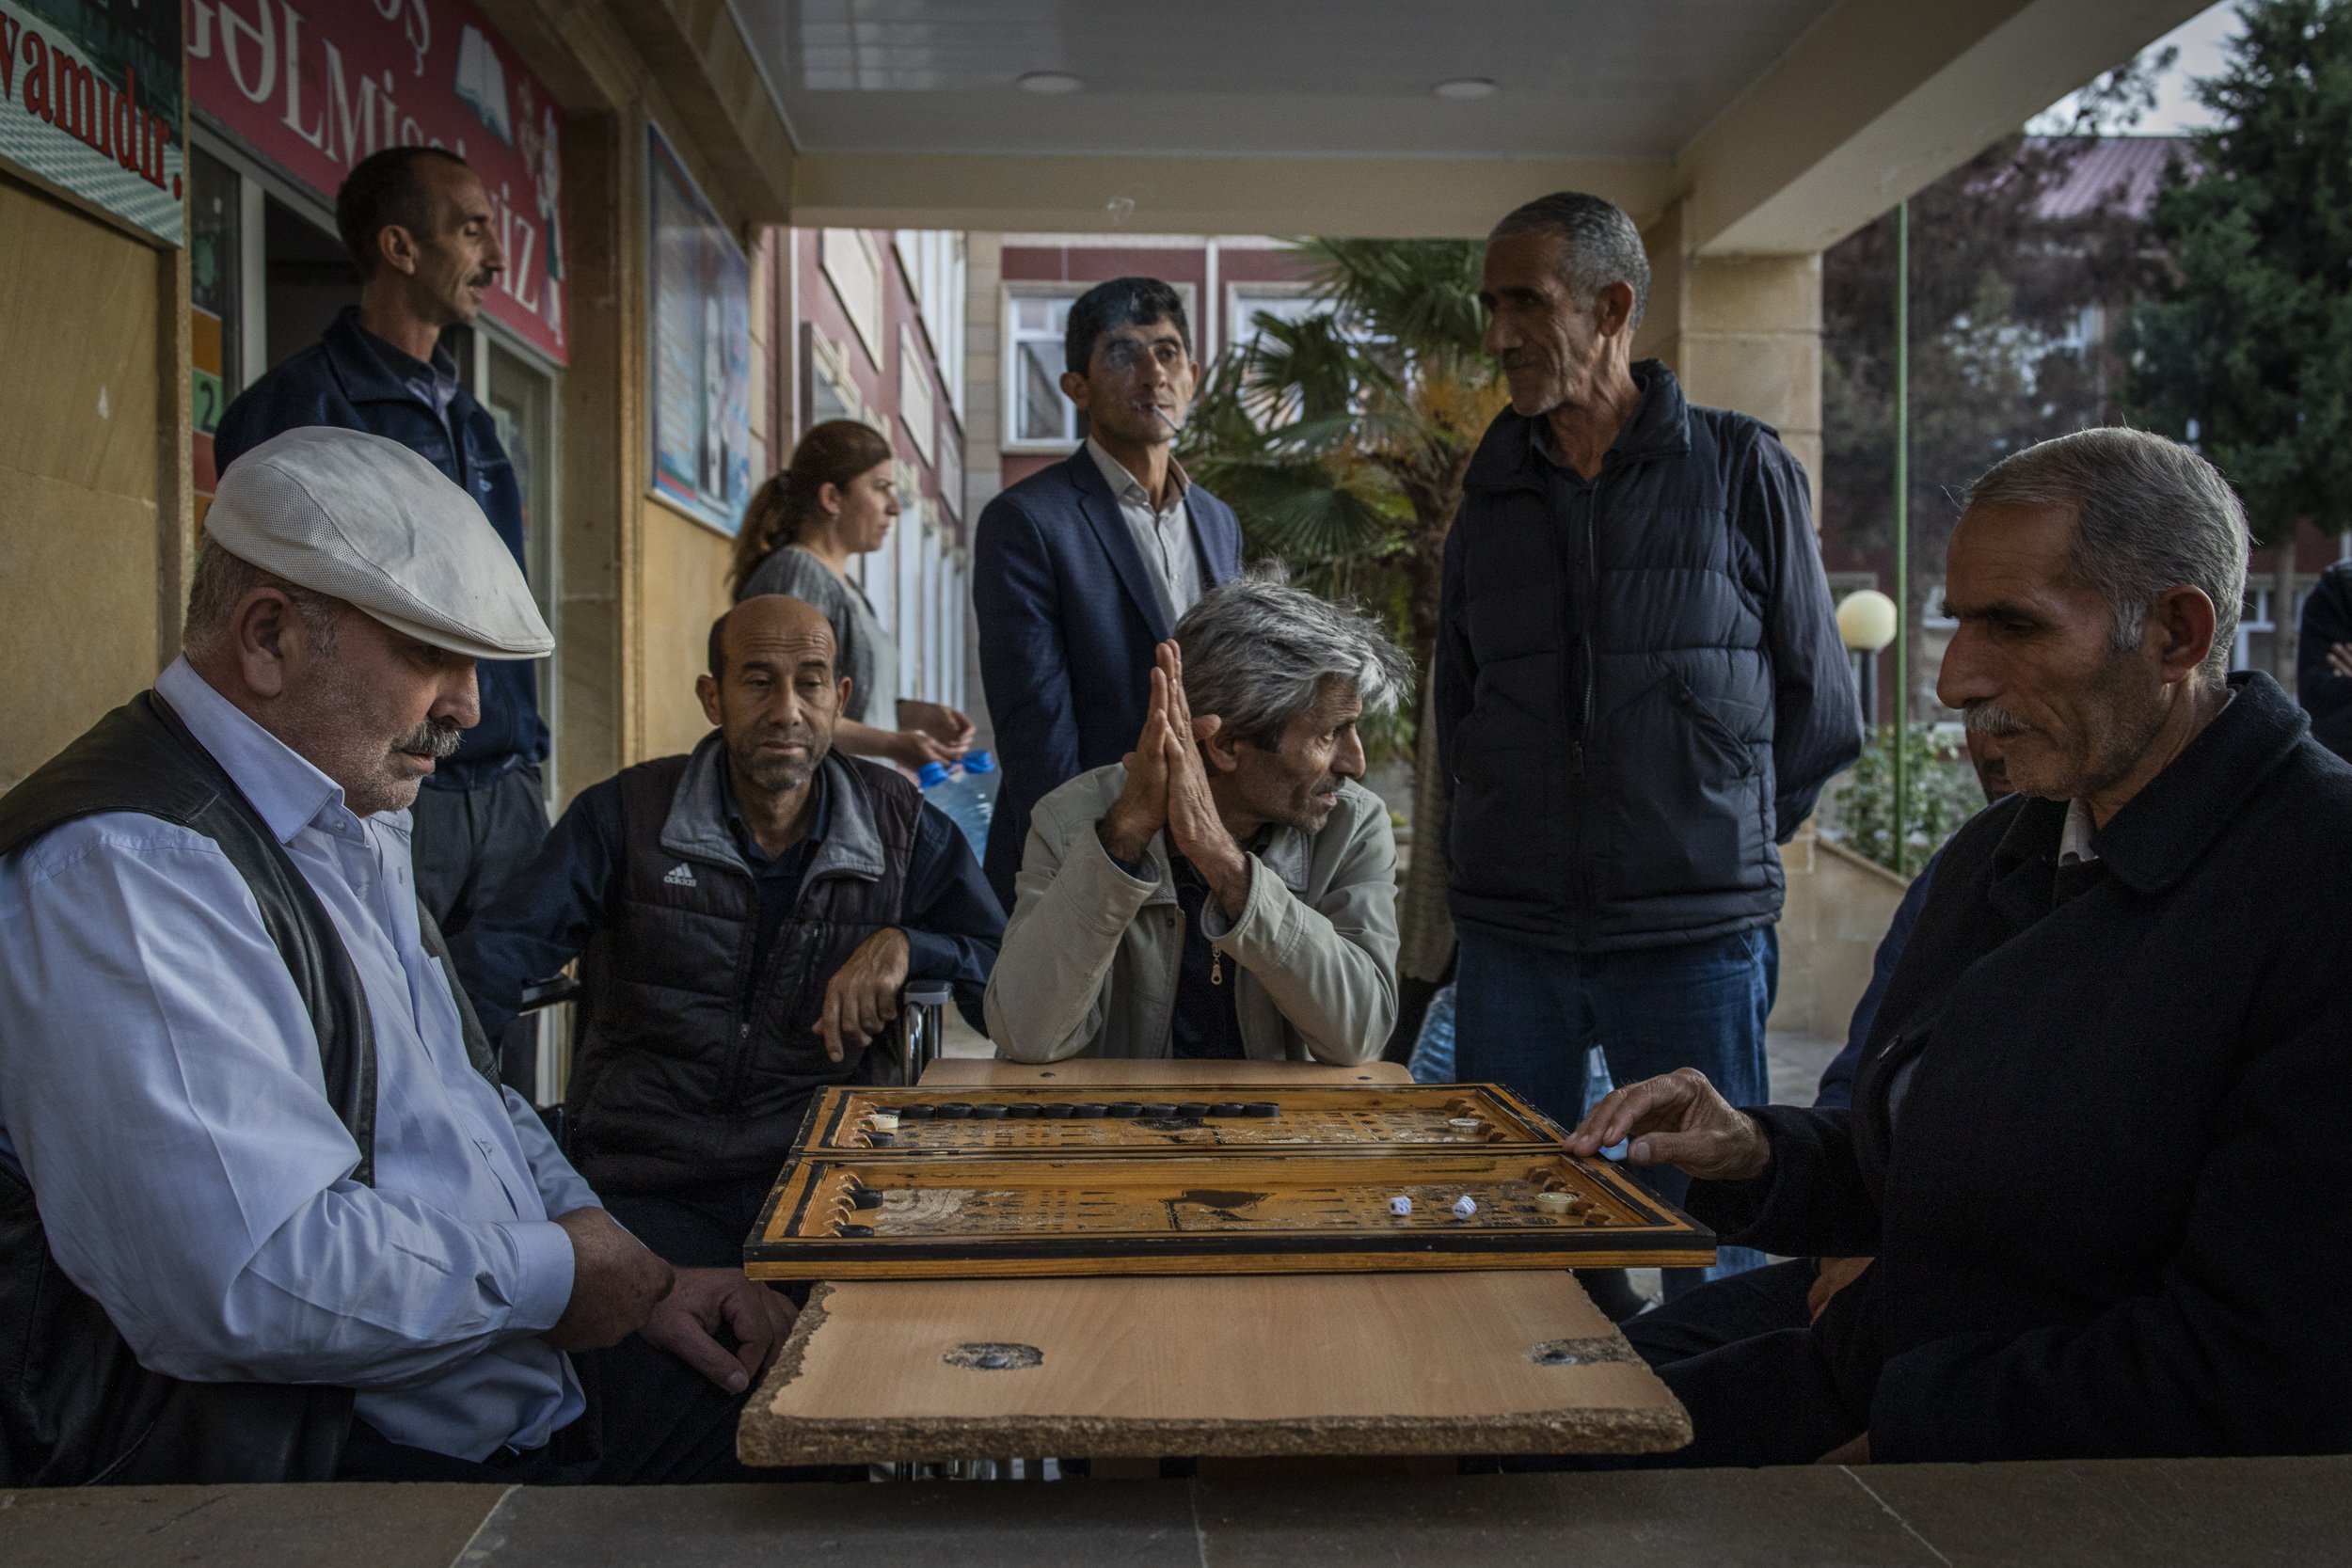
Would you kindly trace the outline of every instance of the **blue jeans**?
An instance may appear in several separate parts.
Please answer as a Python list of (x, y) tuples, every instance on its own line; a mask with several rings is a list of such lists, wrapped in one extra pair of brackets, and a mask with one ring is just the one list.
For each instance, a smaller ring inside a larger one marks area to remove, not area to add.
[[(1766, 1022), (1772, 1003), (1774, 947), (1769, 928), (1666, 948), (1585, 954), (1566, 952), (1462, 929), (1455, 986), (1455, 1073), (1461, 1081), (1497, 1081), (1568, 1127), (1583, 1115), (1588, 1051), (1597, 1046), (1616, 1085), (1628, 1085), (1686, 1066), (1701, 1069), (1734, 1106), (1767, 1103)], [(1764, 1255), (1749, 1248), (1724, 1247), (1712, 1268), (1664, 1270), (1665, 1293), (1670, 1300), (1709, 1278), (1723, 1278), (1759, 1266)], [(1670, 1203), (1681, 1204), (1690, 1179), (1669, 1165), (1640, 1169), (1645, 1181)]]

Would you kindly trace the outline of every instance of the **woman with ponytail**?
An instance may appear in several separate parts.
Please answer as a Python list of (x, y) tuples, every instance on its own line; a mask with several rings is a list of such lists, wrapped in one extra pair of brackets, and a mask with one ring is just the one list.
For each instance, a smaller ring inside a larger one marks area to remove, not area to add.
[(892, 477), (892, 451), (884, 436), (860, 421), (835, 419), (814, 426), (795, 448), (788, 467), (765, 483), (747, 506), (731, 573), (737, 600), (776, 593), (804, 600), (825, 615), (836, 639), (836, 672), (851, 680), (850, 697), (835, 730), (834, 746), (848, 753), (882, 759), (917, 770), (924, 763), (954, 761), (967, 749), (974, 728), (966, 715), (939, 704), (898, 699), (896, 642), (881, 626), (869, 602), (847, 573), (850, 557), (881, 549), (901, 507)]

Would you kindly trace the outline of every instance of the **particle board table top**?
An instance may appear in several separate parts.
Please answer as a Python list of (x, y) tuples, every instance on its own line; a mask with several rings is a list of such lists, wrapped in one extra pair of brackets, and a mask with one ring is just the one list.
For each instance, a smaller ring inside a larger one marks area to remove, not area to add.
[[(1014, 1456), (1316, 1455), (1665, 1451), (1689, 1441), (1688, 1416), (1565, 1271), (841, 1282), (818, 1286), (776, 1366), (745, 1407), (738, 1445), (749, 1464), (998, 1458)], [(1041, 1067), (956, 1058), (933, 1064), (924, 1086), (1057, 1082), (1074, 1085), (1235, 1082), (1236, 1063), (1075, 1061)], [(1268, 1062), (1263, 1083), (1408, 1082), (1392, 1063), (1348, 1069)]]
[(777, 1366), (746, 1407), (739, 1442), (746, 1462), (775, 1465), (1018, 1456), (1313, 1455), (1662, 1451), (1689, 1441), (1686, 1414), (1565, 1273), (1453, 1274), (851, 1282), (818, 1286)]

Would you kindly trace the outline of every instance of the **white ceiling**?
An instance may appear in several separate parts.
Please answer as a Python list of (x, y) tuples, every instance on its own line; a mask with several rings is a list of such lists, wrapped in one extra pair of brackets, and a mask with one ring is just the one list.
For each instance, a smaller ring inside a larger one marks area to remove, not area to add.
[[(729, 0), (801, 150), (812, 152), (1028, 152), (1671, 160), (1772, 66), (1831, 6), (1832, 0)], [(1016, 78), (1032, 71), (1070, 72), (1086, 83), (1074, 95), (1044, 98), (1014, 87)], [(1440, 101), (1431, 91), (1439, 81), (1470, 76), (1493, 78), (1501, 90), (1483, 101)]]

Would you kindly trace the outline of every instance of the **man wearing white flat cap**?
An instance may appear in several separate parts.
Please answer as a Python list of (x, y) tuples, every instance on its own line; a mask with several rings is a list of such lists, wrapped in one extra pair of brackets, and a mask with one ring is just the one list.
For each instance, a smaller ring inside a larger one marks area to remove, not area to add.
[[(544, 656), (552, 641), (510, 556), (467, 495), (403, 445), (359, 432), (306, 427), (257, 446), (222, 478), (194, 573), (181, 658), (0, 801), (0, 1347), (32, 1350), (0, 1385), (0, 1485), (331, 1479), (530, 1481), (698, 1479), (733, 1470), (733, 1415), (789, 1324), (782, 1298), (727, 1270), (672, 1271), (609, 1218), (520, 1097), (495, 1085), (487, 1051), (414, 893), (406, 807), (479, 712), (473, 660)], [(593, 1351), (594, 1411), (572, 1362)]]

